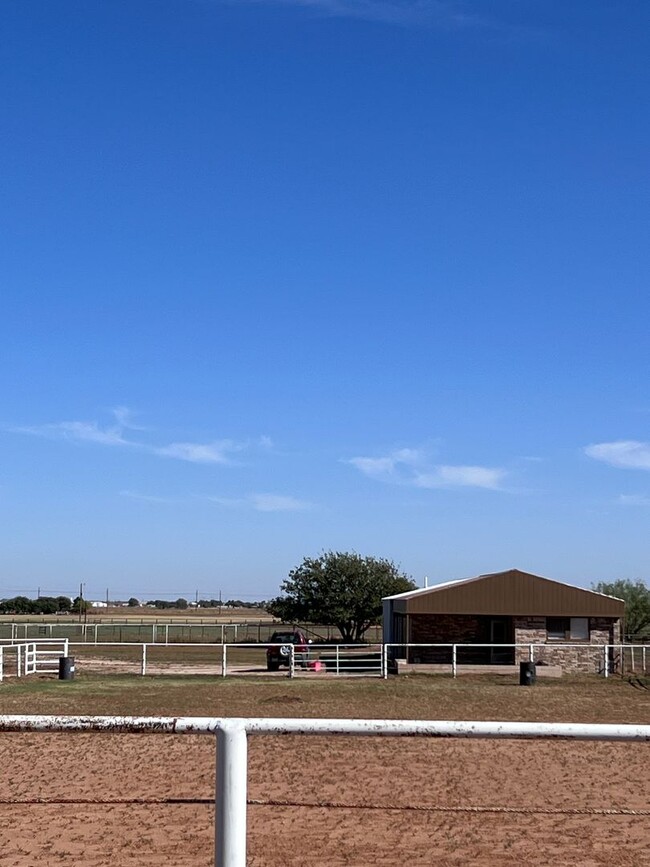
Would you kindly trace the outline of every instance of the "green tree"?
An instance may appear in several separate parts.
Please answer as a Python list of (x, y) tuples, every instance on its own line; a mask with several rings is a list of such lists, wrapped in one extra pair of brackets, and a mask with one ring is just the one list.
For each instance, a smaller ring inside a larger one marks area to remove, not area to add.
[(131, 597), (128, 601), (127, 603), (128, 607), (138, 607), (141, 605), (140, 604), (139, 600), (134, 597)]
[(329, 551), (316, 558), (305, 558), (299, 566), (291, 571), (281, 586), (283, 595), (265, 604), (268, 612), (286, 622), (311, 622), (324, 625), (333, 625), (338, 629), (344, 642), (359, 642), (367, 629), (381, 619), (383, 597), (415, 589), (415, 583), (391, 561), (372, 557), (363, 557), (355, 553)]
[(641, 580), (620, 579), (613, 582), (600, 582), (592, 586), (595, 591), (621, 599), (625, 601), (625, 634), (637, 637), (647, 637), (650, 632), (650, 588)]
[(76, 596), (72, 603), (71, 611), (74, 613), (83, 613), (87, 611), (89, 607), (88, 601), (81, 598), (82, 597)]
[(72, 606), (72, 600), (67, 596), (57, 596), (56, 599), (57, 606), (59, 611), (70, 611)]
[(188, 602), (187, 600), (183, 598), (178, 598), (174, 604), (175, 608), (183, 610), (188, 608)]

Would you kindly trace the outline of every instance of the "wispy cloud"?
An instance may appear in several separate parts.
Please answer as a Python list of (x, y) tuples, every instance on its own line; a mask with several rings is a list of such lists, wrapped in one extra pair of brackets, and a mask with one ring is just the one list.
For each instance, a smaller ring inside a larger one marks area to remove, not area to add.
[(256, 511), (265, 512), (306, 511), (311, 509), (311, 504), (290, 496), (263, 493), (251, 494), (250, 500), (253, 506)]
[(620, 494), (616, 502), (620, 505), (629, 506), (650, 506), (650, 497), (645, 495), (639, 495), (635, 494), (631, 495)]
[[(162, 457), (200, 464), (230, 464), (234, 454), (247, 448), (250, 444), (226, 439), (213, 441), (208, 443), (176, 442), (160, 446), (151, 444), (127, 434), (128, 431), (143, 431), (147, 429), (133, 423), (131, 410), (122, 406), (111, 410), (115, 420), (112, 424), (102, 425), (96, 421), (66, 421), (30, 426), (13, 426), (4, 428), (10, 432), (66, 441), (74, 443), (89, 443), (103, 446), (120, 447), (137, 450)], [(261, 438), (258, 443), (259, 448), (267, 449), (271, 446), (269, 438)]]
[(399, 26), (440, 26), (458, 28), (485, 26), (489, 23), (484, 17), (480, 16), (465, 3), (454, 0), (225, 0), (231, 4), (238, 5), (270, 5), (299, 7), (328, 17), (339, 18), (351, 18)]
[(224, 440), (206, 444), (190, 443), (173, 443), (167, 446), (154, 448), (151, 450), (158, 455), (195, 463), (216, 464), (226, 464), (230, 462), (230, 455), (234, 452), (241, 451), (244, 445), (228, 440)]
[(475, 487), (495, 490), (499, 489), (506, 475), (506, 471), (500, 468), (496, 468), (468, 465), (437, 465), (432, 473), (417, 474), (413, 483), (418, 487), (427, 488), (462, 487)]
[(593, 459), (601, 461), (618, 468), (650, 470), (650, 443), (633, 440), (623, 440), (589, 445), (584, 450), (585, 454)]
[(120, 496), (130, 499), (158, 504), (165, 504), (165, 505), (178, 503), (179, 501), (173, 498), (142, 494), (138, 492), (129, 490), (123, 490), (119, 492)]
[(244, 497), (236, 498), (213, 496), (207, 497), (212, 503), (229, 508), (237, 508), (252, 509), (259, 512), (296, 512), (307, 511), (313, 509), (313, 504), (291, 496), (265, 493), (253, 493)]
[(124, 438), (122, 428), (118, 426), (101, 428), (96, 422), (71, 421), (67, 422), (51, 423), (36, 426), (17, 426), (6, 428), (12, 432), (54, 439), (61, 439), (72, 441), (93, 443), (110, 446), (135, 446), (139, 444), (129, 442)]
[(378, 481), (428, 489), (462, 487), (471, 487), (495, 490), (500, 489), (507, 474), (506, 469), (473, 465), (459, 465), (433, 464), (422, 450), (408, 448), (396, 450), (386, 455), (375, 457), (356, 457), (346, 461), (363, 474)]

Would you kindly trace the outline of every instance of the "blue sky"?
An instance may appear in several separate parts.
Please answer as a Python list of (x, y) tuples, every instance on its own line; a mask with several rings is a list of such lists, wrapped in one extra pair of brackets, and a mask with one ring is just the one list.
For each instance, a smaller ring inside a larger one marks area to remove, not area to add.
[(96, 0), (6, 0), (2, 5), (2, 183), (0, 239), (0, 597), (23, 590), (72, 591), (85, 581), (87, 595), (218, 595), (255, 598), (272, 596), (291, 567), (324, 549), (352, 550), (395, 560), (420, 583), (516, 567), (585, 585), (600, 579), (649, 577), (648, 526), (650, 515), (649, 273), (650, 5), (644, 0), (448, 2), (444, 0)]

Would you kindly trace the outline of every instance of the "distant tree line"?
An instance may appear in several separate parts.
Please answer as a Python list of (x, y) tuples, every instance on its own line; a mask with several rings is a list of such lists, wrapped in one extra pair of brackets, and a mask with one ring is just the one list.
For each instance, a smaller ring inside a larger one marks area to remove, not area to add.
[(61, 612), (65, 613), (79, 611), (80, 598), (73, 600), (66, 596), (49, 597), (45, 595), (34, 600), (24, 596), (17, 596), (13, 598), (0, 601), (0, 613), (20, 615), (26, 614), (45, 615), (55, 614)]
[[(198, 608), (227, 608), (264, 609), (267, 604), (263, 601), (257, 602), (249, 602), (231, 599), (224, 602), (217, 599), (200, 599), (198, 602)], [(144, 605), (162, 610), (169, 609), (179, 609), (184, 610), (189, 607), (188, 599), (182, 598), (173, 601), (156, 599), (147, 601)], [(133, 598), (128, 601), (128, 605), (131, 607), (141, 604)]]

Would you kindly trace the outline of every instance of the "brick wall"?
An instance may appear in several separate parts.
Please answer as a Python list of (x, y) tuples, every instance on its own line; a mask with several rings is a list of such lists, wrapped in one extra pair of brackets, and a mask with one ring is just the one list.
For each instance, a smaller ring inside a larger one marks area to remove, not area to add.
[[(571, 642), (547, 641), (546, 618), (540, 617), (530, 617), (526, 618), (515, 618), (515, 643), (542, 643), (546, 645), (542, 648), (536, 647), (534, 651), (535, 662), (561, 666), (565, 672), (588, 673), (600, 672), (604, 664), (604, 652), (601, 645), (612, 644), (620, 635), (620, 621), (609, 618), (589, 618), (589, 643), (594, 645), (593, 650), (587, 647), (569, 646), (574, 643), (578, 645), (588, 643), (579, 641)], [(529, 648), (517, 648), (516, 656), (517, 662), (529, 660)]]
[[(410, 642), (416, 644), (454, 644), (489, 643), (489, 625), (484, 617), (469, 615), (421, 615), (415, 614), (410, 616)], [(451, 663), (452, 655), (451, 648), (416, 648), (409, 653), (409, 662), (434, 663)]]
[[(609, 618), (589, 618), (589, 642), (594, 648), (571, 646), (572, 642), (563, 642), (547, 640), (546, 618), (538, 616), (512, 617), (513, 634), (509, 641), (518, 644), (545, 645), (534, 649), (534, 661), (554, 665), (559, 665), (567, 672), (594, 673), (602, 670), (604, 662), (602, 646), (620, 641), (620, 621)], [(410, 626), (409, 644), (461, 644), (490, 645), (490, 617), (467, 615), (436, 615), (415, 614), (409, 616)], [(432, 663), (451, 664), (452, 654), (451, 647), (441, 648), (415, 648), (409, 651), (408, 663)], [(458, 664), (488, 664), (494, 660), (489, 647), (458, 648)], [(529, 647), (516, 648), (515, 654), (510, 659), (502, 658), (502, 662), (518, 663), (529, 659)], [(577, 641), (575, 645), (588, 643)]]

